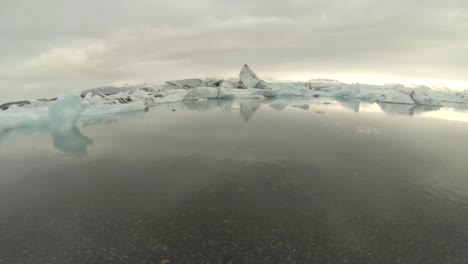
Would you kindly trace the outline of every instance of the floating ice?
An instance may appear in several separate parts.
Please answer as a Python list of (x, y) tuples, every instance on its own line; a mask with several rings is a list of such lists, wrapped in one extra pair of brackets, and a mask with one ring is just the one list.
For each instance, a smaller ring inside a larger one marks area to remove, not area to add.
[(227, 81), (223, 81), (220, 83), (220, 87), (226, 89), (232, 89), (237, 88), (238, 84), (236, 86), (232, 83)]
[[(323, 100), (320, 98), (332, 98), (338, 100), (342, 106), (358, 111), (360, 102), (377, 102), (385, 112), (400, 112), (410, 114), (428, 109), (437, 109), (442, 106), (447, 106), (463, 109), (468, 108), (468, 90), (460, 92), (454, 92), (447, 89), (441, 90), (434, 89), (424, 86), (407, 87), (403, 85), (388, 84), (384, 85), (348, 84), (326, 79), (316, 79), (305, 82), (284, 82), (268, 83), (258, 77), (249, 66), (245, 65), (240, 72), (239, 79), (231, 79), (223, 80), (215, 78), (201, 79), (186, 79), (169, 81), (161, 85), (151, 85), (147, 84), (119, 87), (110, 86), (97, 88), (84, 91), (80, 94), (66, 94), (57, 99), (12, 102), (0, 105), (0, 133), (7, 130), (31, 126), (49, 127), (53, 130), (64, 130), (72, 128), (78, 119), (85, 118), (89, 121), (93, 118), (105, 115), (109, 116), (126, 112), (145, 111), (148, 107), (172, 103), (180, 103), (191, 109), (220, 108), (228, 112), (232, 103), (228, 99), (233, 99), (241, 102), (241, 114), (247, 121), (259, 106), (259, 102), (270, 104), (273, 109), (282, 110), (289, 106), (304, 109), (314, 100)], [(398, 104), (402, 107), (392, 107), (391, 104)], [(272, 104), (269, 98), (277, 98)], [(201, 102), (211, 100), (208, 104)]]
[(0, 112), (0, 133), (19, 128), (34, 127), (48, 127), (48, 107), (29, 108), (17, 107), (13, 107), (6, 110)]
[(203, 99), (216, 99), (218, 98), (218, 94), (219, 92), (217, 88), (209, 87), (200, 87), (190, 90), (186, 95), (183, 100), (186, 101), (191, 101)]
[(203, 99), (226, 99), (231, 98), (233, 97), (232, 93), (228, 90), (221, 87), (217, 88), (213, 87), (199, 87), (197, 88), (191, 89), (186, 95), (183, 100), (186, 101), (191, 101)]
[(60, 130), (63, 128), (68, 128), (73, 126), (80, 114), (84, 108), (80, 96), (76, 93), (68, 93), (60, 97), (55, 101), (47, 100), (43, 99), (39, 100), (28, 101), (21, 106), (21, 104), (15, 103), (10, 104), (6, 110), (0, 112), (0, 133), (6, 131), (20, 128), (35, 127), (49, 127)]
[(249, 88), (254, 88), (265, 89), (269, 88), (268, 84), (262, 80), (252, 71), (248, 65), (244, 65), (240, 73), (240, 84), (244, 87), (241, 87), (246, 89)]
[(409, 94), (404, 93), (397, 89), (386, 89), (388, 90), (384, 90), (382, 94), (378, 97), (378, 102), (387, 103), (409, 104), (415, 104), (415, 103)]
[(59, 97), (57, 101), (50, 105), (48, 111), (48, 119), (51, 130), (60, 132), (72, 129), (75, 125), (82, 112), (84, 111), (85, 107), (80, 97), (77, 93), (68, 93)]
[(277, 97), (278, 93), (276, 91), (268, 90), (264, 90), (259, 93), (260, 94), (266, 98), (272, 98)]

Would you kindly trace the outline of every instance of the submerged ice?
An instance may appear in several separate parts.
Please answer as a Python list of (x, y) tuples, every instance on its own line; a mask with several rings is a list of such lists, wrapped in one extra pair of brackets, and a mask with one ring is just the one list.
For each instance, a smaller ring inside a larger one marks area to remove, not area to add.
[[(201, 109), (212, 104), (202, 102), (208, 100), (217, 100), (213, 105), (224, 105), (223, 109), (232, 103), (223, 104), (218, 102), (229, 100), (238, 100), (240, 104), (240, 111), (244, 120), (248, 120), (260, 105), (259, 101), (266, 101), (273, 109), (282, 110), (289, 106), (306, 110), (310, 101), (329, 98), (344, 102), (375, 102), (386, 112), (392, 110), (394, 105), (407, 105), (408, 111), (412, 113), (422, 109), (436, 109), (443, 106), (462, 108), (468, 108), (468, 91), (458, 92), (447, 90), (436, 90), (425, 86), (407, 87), (398, 84), (384, 85), (348, 84), (326, 79), (317, 79), (306, 82), (287, 82), (269, 83), (259, 78), (249, 66), (245, 65), (241, 70), (238, 79), (223, 80), (214, 78), (173, 80), (160, 85), (145, 84), (120, 87), (109, 86), (86, 90), (80, 93), (67, 93), (56, 98), (14, 102), (0, 105), (0, 133), (14, 129), (31, 126), (37, 126), (46, 127), (55, 132), (71, 131), (79, 119), (89, 119), (136, 111), (144, 111), (149, 107), (170, 103), (184, 102), (188, 108)], [(355, 103), (350, 108), (356, 109)]]

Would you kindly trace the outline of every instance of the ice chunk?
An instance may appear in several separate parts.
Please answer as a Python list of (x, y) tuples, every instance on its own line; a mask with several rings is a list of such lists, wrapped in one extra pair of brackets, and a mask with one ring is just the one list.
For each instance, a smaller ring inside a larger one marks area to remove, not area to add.
[(306, 84), (307, 87), (311, 90), (318, 91), (322, 90), (326, 88), (333, 87), (340, 87), (346, 85), (336, 80), (328, 79), (310, 79)]
[(224, 88), (225, 89), (232, 89), (237, 88), (238, 85), (235, 86), (233, 83), (226, 81), (222, 81), (220, 85), (220, 87)]
[(134, 91), (141, 89), (148, 91), (149, 91), (153, 90), (145, 83), (144, 84), (136, 85), (125, 85), (121, 87), (111, 86), (107, 86), (89, 89), (81, 92), (81, 97), (85, 97), (89, 92), (93, 95), (100, 95), (105, 96)]
[(203, 85), (201, 86), (212, 87), (216, 87), (220, 86), (223, 81), (222, 79), (212, 78), (208, 78), (203, 81)]
[(58, 132), (69, 130), (74, 127), (76, 122), (85, 108), (85, 106), (82, 102), (81, 98), (78, 93), (66, 93), (58, 98), (58, 100), (49, 106), (49, 111), (48, 115), (50, 127), (53, 131), (60, 131)]
[(415, 104), (415, 103), (411, 97), (407, 94), (397, 89), (384, 89), (386, 90), (382, 90), (382, 93), (377, 100), (379, 102), (386, 103), (407, 104)]
[(229, 90), (219, 87), (221, 88), (207, 87), (199, 87), (189, 91), (183, 100), (186, 101), (190, 101), (204, 99), (226, 99), (231, 98), (233, 97), (232, 93), (228, 91)]
[[(434, 89), (424, 86), (416, 86), (406, 87), (400, 84), (375, 85), (357, 84), (347, 84), (332, 80), (318, 79), (307, 82), (289, 82), (267, 83), (256, 75), (246, 64), (239, 73), (240, 79), (230, 79), (224, 80), (213, 78), (203, 80), (199, 79), (187, 79), (170, 81), (163, 85), (142, 85), (118, 87), (110, 86), (87, 90), (81, 93), (83, 105), (87, 107), (81, 114), (87, 116), (112, 115), (117, 113), (139, 111), (146, 109), (150, 106), (187, 101), (236, 98), (241, 100), (246, 99), (256, 99), (268, 101), (264, 98), (276, 98), (280, 99), (271, 104), (272, 108), (279, 110), (285, 109), (289, 105), (300, 108), (305, 107), (303, 98), (309, 100), (315, 98), (335, 98), (344, 106), (359, 111), (359, 101), (413, 105), (448, 106), (458, 108), (468, 108), (468, 91), (456, 92), (446, 89)], [(49, 124), (60, 127), (64, 125), (69, 128), (76, 120), (80, 109), (77, 98), (62, 96), (58, 102), (50, 102), (44, 99), (14, 102), (0, 105), (0, 126), (0, 130), (7, 130), (25, 126)], [(249, 103), (244, 103), (244, 110), (248, 108)], [(229, 110), (229, 105), (222, 109)], [(62, 113), (63, 109), (67, 109), (66, 113)], [(249, 89), (234, 89), (240, 87)], [(69, 103), (62, 102), (69, 99)]]
[(276, 91), (268, 90), (263, 90), (259, 92), (261, 93), (260, 94), (266, 98), (272, 98), (276, 97), (278, 93)]
[(184, 89), (170, 89), (162, 91), (162, 93), (163, 97), (162, 97), (157, 100), (157, 103), (165, 103), (163, 104), (169, 103), (182, 102), (185, 96), (187, 95), (188, 91)]
[(244, 88), (251, 88), (268, 89), (269, 87), (267, 83), (262, 80), (252, 71), (248, 65), (244, 65), (244, 66), (240, 73), (240, 85)]
[(416, 91), (411, 91), (410, 94), (410, 96), (417, 105), (438, 105), (441, 103), (437, 101), (437, 100), (430, 97), (427, 94)]
[(48, 127), (48, 111), (47, 107), (35, 108), (24, 108), (12, 107), (5, 111), (0, 111), (0, 133), (15, 129), (21, 128), (32, 127)]
[(217, 99), (218, 97), (218, 90), (217, 88), (209, 87), (199, 87), (189, 91), (183, 100), (186, 101), (190, 101), (204, 99)]
[(203, 81), (200, 79), (184, 79), (180, 80), (168, 81), (166, 83), (175, 87), (179, 89), (191, 89), (204, 86), (203, 85)]
[(147, 90), (139, 89), (130, 93), (128, 96), (131, 102), (137, 103), (145, 105), (149, 105), (153, 104), (156, 100), (158, 98), (163, 97), (162, 95), (151, 90)]
[(222, 87), (219, 87), (218, 90), (218, 94), (217, 98), (220, 99), (230, 99), (234, 97), (234, 95), (228, 90)]

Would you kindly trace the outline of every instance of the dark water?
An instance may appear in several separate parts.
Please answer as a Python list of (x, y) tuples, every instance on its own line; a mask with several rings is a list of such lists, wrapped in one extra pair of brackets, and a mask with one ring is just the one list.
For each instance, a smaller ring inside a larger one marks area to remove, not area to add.
[[(359, 105), (352, 103), (312, 104), (310, 109), (271, 107), (251, 101), (232, 104), (221, 102), (163, 106), (133, 115), (84, 120), (74, 130), (58, 133), (42, 128), (27, 128), (0, 135), (0, 263), (326, 263), (468, 263), (468, 123), (438, 119), (433, 109), (413, 109), (393, 106)], [(456, 118), (464, 114), (452, 113)]]

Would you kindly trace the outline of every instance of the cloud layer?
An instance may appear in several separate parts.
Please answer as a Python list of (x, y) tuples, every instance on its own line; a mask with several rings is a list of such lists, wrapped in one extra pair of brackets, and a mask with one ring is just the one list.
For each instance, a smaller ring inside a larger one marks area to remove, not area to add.
[(0, 6), (0, 101), (15, 98), (53, 95), (69, 89), (82, 89), (101, 85), (148, 81), (155, 82), (184, 77), (235, 76), (243, 63), (249, 63), (262, 75), (278, 79), (326, 77), (362, 80), (388, 79), (393, 80), (413, 80), (426, 83), (463, 85), (468, 82), (468, 2), (463, 0), (393, 0), (350, 0), (346, 1), (328, 0), (301, 0), (279, 1), (275, 0), (239, 1), (222, 0), (172, 1), (146, 0), (137, 1), (117, 0), (110, 1), (72, 0), (67, 1), (53, 0), (32, 1), (20, 0), (1, 0)]

